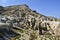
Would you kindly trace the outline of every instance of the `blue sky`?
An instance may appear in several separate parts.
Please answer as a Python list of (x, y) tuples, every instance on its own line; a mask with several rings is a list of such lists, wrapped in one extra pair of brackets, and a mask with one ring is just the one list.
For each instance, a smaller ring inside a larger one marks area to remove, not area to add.
[(38, 12), (47, 16), (53, 16), (59, 18), (60, 18), (60, 0), (0, 0), (0, 5), (3, 6), (18, 5), (25, 4), (26, 4), (32, 9), (37, 11)]

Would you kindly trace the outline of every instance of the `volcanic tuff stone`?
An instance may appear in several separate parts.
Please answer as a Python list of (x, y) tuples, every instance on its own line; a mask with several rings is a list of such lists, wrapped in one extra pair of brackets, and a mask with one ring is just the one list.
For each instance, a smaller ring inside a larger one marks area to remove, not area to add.
[[(0, 31), (1, 29), (0, 34), (0, 40), (13, 40), (13, 38), (11, 37), (19, 36), (18, 39), (21, 40), (26, 39), (24, 40), (40, 40), (41, 39), (40, 35), (45, 35), (56, 36), (60, 36), (60, 20), (58, 18), (52, 17), (48, 17), (41, 14), (40, 14), (34, 10), (32, 10), (25, 4), (21, 5), (17, 5), (5, 7), (2, 7), (1, 5), (0, 10), (0, 25), (1, 23), (0, 27)], [(49, 40), (47, 39), (51, 40), (49, 38), (45, 38), (42, 40), (46, 40), (44, 39)], [(3, 12), (3, 10), (4, 10), (4, 11)], [(2, 34), (2, 35), (1, 36), (1, 34)], [(35, 39), (33, 39), (33, 38), (34, 38)]]

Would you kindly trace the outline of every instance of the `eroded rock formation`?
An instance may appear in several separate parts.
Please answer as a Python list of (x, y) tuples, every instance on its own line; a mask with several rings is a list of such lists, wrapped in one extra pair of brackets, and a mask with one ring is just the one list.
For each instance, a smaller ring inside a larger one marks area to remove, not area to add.
[[(27, 37), (25, 40), (35, 40), (35, 39), (32, 39), (32, 38), (38, 38), (36, 40), (39, 40), (39, 35), (52, 35), (53, 36), (54, 35), (54, 36), (60, 36), (60, 20), (58, 18), (54, 18), (54, 17), (48, 17), (41, 14), (35, 11), (30, 9), (26, 4), (23, 4), (23, 5), (8, 6), (8, 7), (3, 7), (3, 9), (1, 9), (1, 7), (0, 7), (0, 12), (1, 14), (0, 14), (1, 16), (0, 16), (0, 23), (1, 25), (0, 25), (0, 37), (2, 40), (11, 40), (11, 35), (13, 37), (20, 34), (21, 37), (20, 38), (22, 40), (24, 38), (23, 36)], [(5, 10), (5, 11), (1, 12), (2, 10)], [(21, 35), (23, 35), (22, 37)], [(30, 37), (31, 39), (29, 39)], [(19, 30), (17, 31), (17, 30)], [(3, 34), (1, 35), (1, 34)], [(19, 31), (19, 32), (18, 32)], [(27, 36), (26, 36), (27, 35)], [(37, 35), (37, 36), (36, 35)], [(32, 38), (31, 38), (32, 37)]]

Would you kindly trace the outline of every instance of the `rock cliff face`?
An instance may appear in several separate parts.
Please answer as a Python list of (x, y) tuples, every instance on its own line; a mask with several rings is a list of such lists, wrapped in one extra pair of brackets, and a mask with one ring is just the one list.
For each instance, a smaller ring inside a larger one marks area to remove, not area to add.
[[(1, 23), (0, 28), (0, 40), (39, 40), (43, 39), (41, 38), (43, 35), (49, 36), (47, 35), (54, 36), (60, 36), (60, 20), (58, 18), (52, 17), (48, 17), (43, 15), (39, 13), (34, 10), (32, 10), (25, 4), (21, 4), (23, 5), (17, 5), (5, 7), (0, 6), (0, 25)], [(45, 39), (48, 40), (48, 39), (51, 40), (49, 38), (45, 38), (45, 36), (44, 36), (43, 40)], [(41, 36), (40, 37), (40, 35), (41, 35)], [(59, 38), (59, 40), (60, 40), (60, 39)]]

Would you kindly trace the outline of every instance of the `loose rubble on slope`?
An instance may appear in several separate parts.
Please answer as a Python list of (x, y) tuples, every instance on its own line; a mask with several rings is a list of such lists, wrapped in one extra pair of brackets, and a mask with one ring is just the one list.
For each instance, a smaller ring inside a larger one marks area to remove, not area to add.
[(56, 18), (52, 17), (48, 17), (41, 14), (40, 14), (34, 10), (34, 11), (29, 8), (26, 4), (22, 4), (24, 5), (19, 5), (4, 7), (0, 6), (0, 40), (60, 40), (60, 36), (59, 38), (60, 34), (60, 20)]

